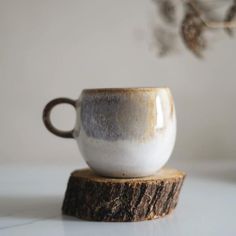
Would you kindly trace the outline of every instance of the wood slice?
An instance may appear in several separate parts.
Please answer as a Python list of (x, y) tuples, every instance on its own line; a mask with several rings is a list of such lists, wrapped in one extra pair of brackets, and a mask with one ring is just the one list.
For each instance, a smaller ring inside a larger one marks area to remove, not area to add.
[(128, 221), (135, 221), (150, 220), (164, 216), (168, 214), (176, 207), (180, 191), (185, 177), (185, 173), (174, 169), (163, 169), (152, 176), (141, 178), (135, 178), (123, 179), (102, 177), (97, 175), (89, 169), (75, 170), (70, 176), (62, 208), (63, 214), (77, 217), (82, 219), (96, 221), (117, 221), (121, 222)]

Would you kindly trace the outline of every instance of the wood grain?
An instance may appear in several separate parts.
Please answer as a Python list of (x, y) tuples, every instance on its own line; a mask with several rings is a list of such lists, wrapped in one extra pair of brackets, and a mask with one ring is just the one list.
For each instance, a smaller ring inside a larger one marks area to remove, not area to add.
[(62, 208), (63, 214), (77, 217), (82, 219), (96, 221), (117, 221), (121, 222), (128, 221), (135, 221), (150, 220), (164, 216), (168, 214), (176, 207), (180, 191), (185, 177), (185, 173), (172, 169), (163, 169), (157, 173), (155, 175), (143, 178), (131, 178), (127, 179), (109, 178), (98, 176), (88, 169), (74, 171), (70, 176)]

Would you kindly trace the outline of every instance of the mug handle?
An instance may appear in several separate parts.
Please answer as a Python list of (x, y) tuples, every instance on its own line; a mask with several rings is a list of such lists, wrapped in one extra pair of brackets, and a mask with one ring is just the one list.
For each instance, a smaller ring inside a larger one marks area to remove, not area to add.
[(67, 138), (74, 138), (73, 135), (74, 129), (73, 129), (69, 131), (62, 131), (54, 127), (52, 124), (50, 116), (52, 109), (56, 106), (60, 104), (69, 104), (73, 106), (76, 110), (76, 101), (68, 98), (66, 98), (60, 97), (62, 98), (57, 98), (50, 101), (45, 107), (43, 111), (43, 120), (44, 124), (49, 131), (55, 135), (60, 137)]

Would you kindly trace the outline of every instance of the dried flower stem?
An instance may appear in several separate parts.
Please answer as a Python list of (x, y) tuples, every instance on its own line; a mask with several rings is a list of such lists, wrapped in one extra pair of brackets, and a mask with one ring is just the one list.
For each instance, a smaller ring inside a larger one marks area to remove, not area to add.
[(215, 29), (230, 28), (236, 28), (236, 21), (224, 21), (226, 22), (222, 21), (223, 22), (219, 21), (210, 21), (204, 18), (204, 17), (201, 11), (198, 7), (194, 2), (195, 1), (189, 0), (184, 1), (186, 2), (198, 13), (199, 17), (202, 21), (205, 26), (209, 28)]

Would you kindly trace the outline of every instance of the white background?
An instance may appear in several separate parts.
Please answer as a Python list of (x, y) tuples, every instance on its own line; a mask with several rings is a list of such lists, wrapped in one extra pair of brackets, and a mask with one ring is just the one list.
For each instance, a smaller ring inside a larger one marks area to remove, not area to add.
[[(6, 179), (15, 173), (22, 174), (27, 167), (29, 172), (33, 167), (46, 166), (50, 171), (60, 166), (65, 169), (62, 181), (66, 182), (70, 171), (85, 165), (79, 153), (75, 141), (58, 138), (47, 131), (42, 122), (42, 111), (46, 103), (51, 99), (62, 96), (76, 99), (83, 88), (112, 87), (155, 86), (167, 86), (171, 88), (175, 100), (178, 122), (178, 132), (176, 145), (172, 156), (168, 164), (188, 171), (190, 181), (192, 173), (197, 173), (198, 178), (195, 182), (205, 176), (212, 180), (235, 185), (236, 177), (236, 166), (228, 163), (235, 163), (236, 144), (235, 113), (236, 93), (236, 67), (235, 63), (236, 39), (231, 39), (226, 36), (221, 39), (214, 38), (211, 42), (203, 60), (196, 59), (188, 50), (183, 50), (184, 46), (180, 44), (180, 53), (161, 59), (157, 57), (152, 45), (152, 23), (156, 16), (155, 9), (151, 1), (143, 0), (72, 0), (68, 1), (56, 0), (0, 0), (0, 158), (0, 164)], [(74, 127), (75, 113), (71, 107), (62, 106), (55, 109), (53, 113), (53, 119), (57, 127), (68, 129)], [(192, 203), (188, 197), (192, 196), (198, 199), (195, 191), (209, 191), (207, 186), (196, 185), (197, 190), (191, 185), (194, 181), (186, 185), (186, 194), (182, 197), (187, 202)], [(5, 199), (2, 204), (17, 205), (17, 201), (8, 202), (9, 188), (7, 182), (2, 182), (5, 187)], [(24, 186), (28, 186), (27, 177), (22, 177)], [(227, 205), (227, 195), (219, 199)], [(61, 196), (65, 187), (64, 184), (60, 189)], [(13, 188), (17, 175), (11, 183)], [(213, 190), (217, 196), (218, 187)], [(225, 188), (224, 193), (231, 192)], [(208, 209), (209, 214), (215, 212)], [(182, 207), (182, 213), (187, 212)], [(223, 204), (221, 209), (226, 209)], [(205, 218), (200, 222), (205, 223)]]
[[(50, 100), (56, 97), (64, 96), (76, 99), (83, 88), (145, 86), (170, 86), (175, 99), (178, 122), (178, 134), (175, 151), (172, 158), (188, 160), (193, 159), (200, 161), (204, 159), (228, 159), (235, 158), (236, 142), (235, 122), (236, 118), (235, 106), (236, 92), (236, 68), (235, 63), (236, 41), (227, 37), (212, 44), (206, 53), (204, 61), (197, 59), (186, 50), (176, 55), (161, 59), (157, 57), (155, 51), (151, 49), (151, 31), (150, 22), (155, 16), (152, 1), (124, 1), (104, 0), (72, 1), (50, 0), (44, 1), (24, 0), (18, 1), (0, 0), (0, 105), (1, 109), (0, 122), (0, 160), (2, 164), (15, 163), (48, 163), (55, 164), (59, 162), (65, 164), (70, 162), (76, 165), (82, 161), (74, 141), (61, 139), (53, 136), (43, 127), (41, 116), (44, 105)], [(70, 129), (74, 124), (74, 113), (71, 107), (56, 107), (53, 118), (58, 127)]]

